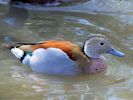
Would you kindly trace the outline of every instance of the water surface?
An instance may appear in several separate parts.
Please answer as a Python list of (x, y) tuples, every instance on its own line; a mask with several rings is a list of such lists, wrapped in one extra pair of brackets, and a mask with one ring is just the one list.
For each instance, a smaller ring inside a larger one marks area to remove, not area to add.
[[(31, 71), (27, 66), (23, 65), (7, 50), (0, 46), (0, 100), (89, 100), (132, 100), (133, 88), (133, 25), (133, 15), (132, 0), (88, 0), (88, 2), (83, 2), (71, 4), (64, 5), (57, 7), (47, 7), (35, 5), (22, 5), (17, 8), (12, 7), (8, 5), (0, 4), (0, 44), (2, 45), (5, 41), (8, 42), (14, 41), (31, 42), (31, 41), (35, 42), (39, 41), (52, 39), (63, 40), (67, 40), (80, 43), (82, 44), (83, 42), (90, 33), (101, 33), (109, 37), (115, 47), (124, 52), (127, 55), (123, 58), (118, 58), (111, 55), (105, 55), (107, 59), (108, 67), (107, 72), (94, 75), (65, 76), (55, 76), (36, 73)], [(25, 9), (19, 9), (21, 8), (27, 8)]]

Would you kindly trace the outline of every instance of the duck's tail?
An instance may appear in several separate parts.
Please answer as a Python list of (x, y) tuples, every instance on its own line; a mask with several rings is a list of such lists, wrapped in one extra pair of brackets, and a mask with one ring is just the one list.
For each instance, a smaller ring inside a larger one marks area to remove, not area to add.
[(16, 46), (12, 44), (3, 44), (2, 46), (10, 50), (12, 52), (10, 53), (14, 53), (12, 54), (16, 56), (15, 57), (19, 59), (21, 61), (23, 61), (26, 55), (26, 53), (22, 50), (20, 49)]
[(11, 50), (13, 48), (15, 48), (15, 46), (11, 44), (3, 43), (5, 44), (2, 44), (3, 47), (8, 49)]

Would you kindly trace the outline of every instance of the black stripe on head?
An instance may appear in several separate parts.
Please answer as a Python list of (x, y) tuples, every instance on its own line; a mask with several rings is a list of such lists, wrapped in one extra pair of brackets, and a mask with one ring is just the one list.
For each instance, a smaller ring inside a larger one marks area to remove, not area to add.
[(86, 41), (84, 41), (83, 46), (82, 45), (81, 49), (83, 53), (86, 57), (90, 58), (89, 55), (88, 57), (84, 51), (84, 49)]
[(26, 55), (27, 55), (25, 51), (24, 52), (24, 53), (22, 57), (20, 59), (21, 63), (23, 61)]

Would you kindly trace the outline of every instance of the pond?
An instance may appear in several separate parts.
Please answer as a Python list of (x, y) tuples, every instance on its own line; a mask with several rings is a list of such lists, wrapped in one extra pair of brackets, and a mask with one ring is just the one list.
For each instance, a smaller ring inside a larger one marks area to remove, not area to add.
[[(0, 11), (0, 73), (0, 100), (132, 100), (133, 88), (133, 25), (133, 0), (89, 0), (85, 2), (67, 4), (56, 7), (47, 7), (36, 5), (25, 4), (17, 5), (17, 7), (8, 5), (6, 4), (6, 0), (1, 0)], [(16, 41), (23, 42), (35, 42), (52, 39), (67, 40), (80, 43), (82, 44), (83, 42), (90, 33), (100, 33), (105, 35), (110, 38), (113, 45), (118, 49), (124, 52), (127, 55), (123, 58), (120, 58), (109, 55), (104, 55), (107, 59), (108, 67), (106, 72), (93, 75), (64, 76), (59, 76), (49, 75), (32, 72), (30, 68), (20, 63), (9, 51), (2, 47), (2, 44), (6, 42)]]

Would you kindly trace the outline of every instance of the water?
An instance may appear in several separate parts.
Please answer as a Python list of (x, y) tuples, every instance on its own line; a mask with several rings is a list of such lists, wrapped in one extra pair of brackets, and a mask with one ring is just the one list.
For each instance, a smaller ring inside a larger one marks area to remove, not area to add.
[(133, 15), (132, 0), (91, 0), (87, 2), (83, 2), (72, 4), (63, 5), (59, 7), (48, 7), (28, 5), (22, 5), (18, 7), (29, 9), (27, 10), (16, 8), (11, 7), (7, 5), (0, 4), (0, 44), (2, 45), (5, 41), (10, 43), (12, 41), (22, 41), (28, 42), (32, 41), (35, 42), (45, 40), (53, 39), (64, 40), (68, 40), (82, 44), (88, 34), (93, 33), (101, 33), (109, 37), (115, 47), (122, 51), (126, 53), (126, 57), (122, 58), (118, 58), (110, 55), (105, 55), (107, 59), (108, 67), (107, 72), (94, 75), (65, 76), (58, 76), (46, 75), (33, 72), (26, 66), (21, 64), (9, 51), (0, 46), (0, 100), (89, 100), (132, 100), (133, 88), (133, 27)]

